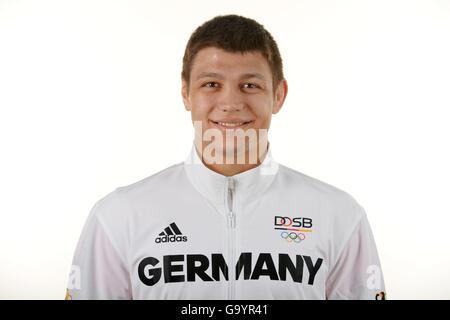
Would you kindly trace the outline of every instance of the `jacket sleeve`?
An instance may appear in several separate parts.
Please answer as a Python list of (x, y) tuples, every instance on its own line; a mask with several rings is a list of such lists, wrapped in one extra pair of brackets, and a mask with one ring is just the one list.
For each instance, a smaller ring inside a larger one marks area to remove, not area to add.
[(111, 210), (111, 206), (104, 206), (102, 201), (98, 201), (92, 209), (86, 222), (77, 245), (67, 287), (66, 300), (93, 299), (132, 299), (129, 272), (124, 257), (122, 257), (114, 244), (99, 216), (106, 210)]
[(385, 300), (386, 296), (383, 276), (374, 238), (366, 215), (362, 208), (362, 215), (359, 222), (344, 246), (335, 265), (331, 268), (326, 284), (326, 293), (327, 299), (333, 300), (338, 299), (365, 300)]

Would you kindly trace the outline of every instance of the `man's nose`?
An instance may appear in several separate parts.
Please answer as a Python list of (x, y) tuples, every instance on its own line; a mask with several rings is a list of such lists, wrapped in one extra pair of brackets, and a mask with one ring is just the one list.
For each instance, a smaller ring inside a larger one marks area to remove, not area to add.
[(228, 88), (222, 90), (219, 100), (217, 105), (218, 109), (224, 112), (239, 111), (245, 108), (245, 104), (244, 99), (242, 92), (240, 92), (240, 90), (228, 87)]

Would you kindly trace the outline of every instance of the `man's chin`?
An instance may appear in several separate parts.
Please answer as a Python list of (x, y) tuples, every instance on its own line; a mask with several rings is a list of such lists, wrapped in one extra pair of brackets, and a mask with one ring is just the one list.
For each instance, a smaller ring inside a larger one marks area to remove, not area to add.
[[(267, 142), (260, 146), (257, 144), (266, 140), (259, 141), (258, 139), (249, 139), (238, 141), (231, 139), (222, 139), (224, 140), (202, 141), (202, 142), (198, 149), (203, 151), (203, 159), (205, 160), (210, 164), (214, 163), (217, 164), (255, 164), (260, 162), (260, 159), (263, 155), (259, 153), (265, 153), (267, 146)], [(264, 151), (259, 149), (264, 148)]]

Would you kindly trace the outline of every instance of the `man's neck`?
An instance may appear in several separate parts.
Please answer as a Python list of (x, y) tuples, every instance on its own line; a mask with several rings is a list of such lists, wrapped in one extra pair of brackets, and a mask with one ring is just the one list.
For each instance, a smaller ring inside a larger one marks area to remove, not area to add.
[(252, 164), (208, 164), (204, 162), (205, 166), (206, 166), (210, 169), (220, 174), (228, 177), (229, 176), (233, 176), (240, 173), (247, 171), (260, 165), (260, 163)]

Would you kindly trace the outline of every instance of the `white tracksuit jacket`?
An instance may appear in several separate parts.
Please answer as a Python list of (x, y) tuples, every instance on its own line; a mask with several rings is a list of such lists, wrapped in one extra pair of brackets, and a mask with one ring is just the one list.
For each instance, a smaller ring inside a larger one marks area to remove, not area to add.
[(348, 194), (332, 186), (276, 163), (271, 154), (270, 145), (262, 165), (231, 177), (226, 177), (207, 168), (201, 161), (194, 146), (185, 161), (128, 186), (118, 188), (97, 202), (91, 211), (77, 246), (68, 282), (67, 299), (384, 299), (384, 281), (374, 239), (364, 209)]

